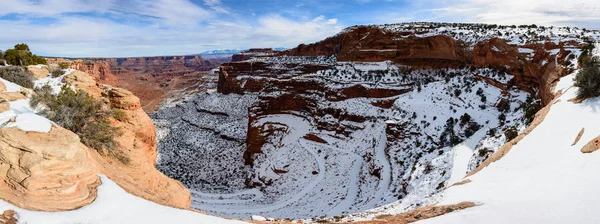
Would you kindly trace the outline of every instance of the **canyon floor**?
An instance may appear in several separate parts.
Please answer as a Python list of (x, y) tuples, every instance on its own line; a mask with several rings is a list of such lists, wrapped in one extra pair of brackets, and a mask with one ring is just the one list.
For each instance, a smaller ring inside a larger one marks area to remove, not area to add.
[[(485, 200), (474, 197), (459, 197), (473, 188), (451, 196), (444, 193), (463, 188), (450, 186), (463, 183), (466, 175), (480, 170), (487, 159), (503, 152), (502, 147), (523, 133), (528, 133), (536, 111), (554, 102), (554, 86), (569, 68), (573, 73), (586, 38), (598, 38), (598, 32), (536, 27), (491, 27), (460, 24), (410, 24), (352, 27), (333, 37), (311, 45), (302, 45), (276, 56), (260, 57), (222, 65), (216, 89), (187, 98), (179, 103), (164, 107), (151, 115), (159, 132), (159, 159), (156, 166), (165, 174), (182, 182), (192, 192), (192, 207), (214, 215), (246, 219), (254, 215), (283, 219), (346, 221), (369, 220), (385, 214), (398, 214), (440, 202), (444, 205), (472, 202), (482, 205), (472, 210), (485, 208)], [(420, 26), (423, 31), (413, 31)]]

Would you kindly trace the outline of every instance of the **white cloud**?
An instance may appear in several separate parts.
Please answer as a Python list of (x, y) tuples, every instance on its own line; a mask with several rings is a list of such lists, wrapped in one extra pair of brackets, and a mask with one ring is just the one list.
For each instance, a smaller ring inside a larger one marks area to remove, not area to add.
[(215, 11), (221, 13), (230, 14), (229, 9), (228, 9), (222, 5), (221, 0), (204, 0), (204, 4), (208, 6)]
[(327, 19), (323, 16), (317, 17), (309, 21), (300, 22), (287, 19), (278, 15), (269, 15), (259, 19), (259, 26), (254, 33), (261, 36), (270, 37), (275, 41), (281, 41), (282, 44), (288, 45), (292, 43), (313, 42), (323, 39), (325, 37), (333, 35), (342, 30), (342, 26), (337, 25), (337, 19)]
[(505, 0), (501, 1), (485, 0), (459, 0), (454, 2), (447, 7), (430, 9), (440, 19), (449, 19), (455, 21), (462, 21), (501, 24), (534, 24), (547, 25), (570, 26), (588, 26), (588, 28), (600, 28), (600, 1), (590, 0)]
[(26, 14), (40, 16), (55, 16), (63, 13), (86, 12), (107, 12), (110, 8), (114, 6), (115, 0), (97, 1), (66, 0), (43, 0), (35, 2), (24, 0), (3, 0), (0, 9), (0, 15), (5, 15), (11, 13)]
[[(311, 43), (335, 34), (345, 27), (346, 21), (324, 16), (311, 17), (309, 13), (288, 13), (281, 11), (277, 14), (264, 15), (263, 12), (250, 15), (237, 15), (230, 9), (226, 8), (220, 0), (205, 0), (199, 5), (188, 0), (39, 0), (35, 2), (24, 0), (2, 0), (0, 10), (0, 17), (17, 13), (17, 20), (0, 20), (0, 30), (7, 35), (0, 35), (0, 49), (6, 49), (17, 43), (27, 42), (37, 54), (52, 56), (119, 56), (183, 55), (221, 48), (276, 47), (293, 47), (301, 43)], [(401, 10), (389, 9), (380, 12), (362, 11), (353, 14), (352, 18), (360, 18), (361, 23), (385, 23), (421, 21), (478, 22), (504, 24), (575, 25), (590, 28), (600, 28), (600, 1), (578, 0), (571, 0), (564, 2), (560, 0), (506, 0), (502, 1), (480, 0), (425, 0), (411, 3), (410, 7)], [(229, 13), (227, 17), (219, 16), (220, 13)]]

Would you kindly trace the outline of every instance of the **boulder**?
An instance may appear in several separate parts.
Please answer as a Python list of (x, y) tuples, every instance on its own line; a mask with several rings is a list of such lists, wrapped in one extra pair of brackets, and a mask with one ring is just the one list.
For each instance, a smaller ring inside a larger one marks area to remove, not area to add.
[(48, 66), (43, 66), (31, 65), (27, 67), (27, 70), (33, 74), (35, 78), (35, 79), (46, 78), (50, 73)]
[(63, 82), (68, 83), (76, 88), (76, 89), (85, 91), (86, 92), (97, 99), (100, 95), (101, 97), (102, 90), (98, 87), (96, 82), (94, 78), (81, 71), (74, 71), (64, 77)]
[(64, 128), (54, 125), (49, 133), (29, 132), (23, 131), (17, 128), (4, 128), (0, 130), (0, 198), (20, 207), (32, 210), (55, 211), (72, 210), (91, 203), (97, 196), (97, 186), (101, 183), (95, 168), (88, 155), (89, 150), (85, 145), (81, 144), (78, 136)]
[(103, 93), (103, 96), (109, 99), (112, 107), (119, 109), (125, 110), (134, 111), (141, 108), (140, 99), (129, 91), (124, 89), (118, 88), (111, 88)]
[(582, 147), (581, 152), (584, 153), (591, 153), (597, 151), (599, 148), (600, 150), (600, 136), (593, 139), (585, 145)]
[(22, 92), (1, 92), (0, 95), (0, 101), (9, 102), (19, 100), (27, 99), (27, 96)]

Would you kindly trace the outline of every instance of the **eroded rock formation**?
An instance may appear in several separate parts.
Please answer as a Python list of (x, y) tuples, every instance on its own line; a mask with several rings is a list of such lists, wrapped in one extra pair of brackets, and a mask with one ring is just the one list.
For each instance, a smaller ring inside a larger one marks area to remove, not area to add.
[(180, 92), (184, 91), (192, 93), (197, 92), (200, 85), (204, 82), (203, 77), (207, 75), (208, 71), (220, 65), (219, 61), (205, 59), (200, 56), (161, 56), (159, 57), (119, 58), (92, 58), (83, 60), (79, 59), (72, 60), (59, 58), (48, 58), (48, 63), (59, 63), (64, 62), (69, 64), (70, 68), (76, 69), (88, 74), (94, 78), (100, 83), (122, 88), (126, 89), (132, 92), (141, 99), (141, 106), (147, 112), (151, 112), (157, 109), (162, 100), (166, 98), (172, 97)]
[(54, 125), (49, 133), (26, 132), (16, 128), (4, 128), (0, 130), (0, 198), (25, 209), (49, 211), (69, 210), (79, 208), (92, 202), (96, 197), (96, 187), (101, 183), (96, 170), (90, 157), (91, 152), (85, 145), (81, 144), (78, 136), (64, 128)]

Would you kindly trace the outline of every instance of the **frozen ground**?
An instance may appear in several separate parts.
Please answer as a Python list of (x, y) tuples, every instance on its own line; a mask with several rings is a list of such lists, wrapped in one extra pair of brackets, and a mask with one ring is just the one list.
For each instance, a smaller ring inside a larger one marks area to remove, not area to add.
[[(385, 98), (360, 97), (330, 101), (320, 90), (308, 90), (294, 96), (312, 102), (307, 109), (270, 112), (267, 99), (276, 99), (290, 93), (285, 87), (278, 90), (276, 82), (261, 92), (243, 95), (210, 93), (198, 95), (172, 107), (161, 109), (152, 116), (158, 128), (160, 158), (157, 165), (162, 172), (178, 180), (192, 190), (193, 207), (215, 215), (248, 219), (254, 215), (277, 218), (305, 219), (310, 222), (330, 217), (329, 221), (371, 219), (382, 214), (395, 214), (453, 198), (441, 195), (447, 187), (457, 182), (507, 142), (512, 134), (523, 132), (531, 120), (525, 113), (527, 109), (537, 107), (540, 102), (527, 93), (511, 87), (514, 77), (504, 72), (486, 68), (437, 69), (419, 70), (397, 65), (389, 61), (375, 62), (338, 62), (335, 55), (314, 57), (283, 56), (254, 58), (250, 60), (268, 63), (267, 68), (277, 70), (274, 76), (267, 75), (252, 81), (263, 82), (277, 81), (277, 77), (287, 81), (308, 80), (324, 84), (326, 89), (335, 91), (350, 86), (374, 89), (412, 90), (405, 93)], [(529, 43), (562, 42), (573, 40), (577, 43), (600, 38), (600, 32), (573, 28), (525, 26), (519, 27), (504, 27), (475, 24), (406, 23), (378, 26), (389, 32), (418, 31), (407, 35), (425, 36), (446, 35), (472, 44), (498, 36), (519, 47), (520, 56), (533, 61)], [(249, 128), (253, 130), (261, 130), (260, 135), (266, 141), (248, 165), (244, 159)], [(311, 64), (330, 68), (314, 73), (301, 75), (295, 70), (298, 64)], [(573, 66), (581, 52), (577, 44), (566, 43), (566, 48), (571, 54), (568, 58)], [(496, 80), (495, 84), (508, 85), (508, 90), (502, 90), (487, 83), (481, 77)], [(559, 55), (560, 51), (552, 50), (548, 54)], [(254, 78), (242, 75), (237, 80)], [(540, 66), (555, 62), (543, 61)]]
[[(581, 147), (600, 134), (600, 123), (599, 116), (600, 98), (592, 98), (577, 104), (567, 101), (575, 97), (576, 87), (570, 88), (574, 75), (563, 77), (556, 89), (566, 91), (561, 97), (555, 100), (543, 122), (517, 144), (513, 146), (510, 152), (501, 159), (469, 178), (472, 182), (468, 184), (449, 188), (444, 195), (439, 205), (452, 204), (464, 201), (477, 202), (479, 206), (459, 211), (425, 221), (421, 223), (599, 223), (600, 218), (594, 208), (600, 206), (600, 195), (597, 188), (600, 178), (595, 172), (600, 169), (600, 156), (597, 152), (589, 154), (580, 153)], [(582, 127), (585, 131), (577, 144), (571, 146)]]
[(76, 224), (80, 223), (93, 224), (103, 224), (110, 223), (119, 224), (142, 223), (176, 223), (213, 224), (217, 223), (230, 224), (240, 224), (245, 222), (224, 219), (186, 210), (183, 210), (157, 204), (132, 195), (128, 193), (106, 177), (101, 175), (102, 184), (98, 188), (98, 196), (92, 204), (83, 207), (72, 211), (58, 212), (46, 212), (34, 211), (22, 209), (4, 201), (0, 200), (0, 211), (13, 210), (18, 214), (19, 223), (23, 223), (36, 224), (40, 223), (49, 224)]
[[(433, 202), (444, 187), (460, 179), (467, 173), (471, 159), (480, 156), (474, 150), (480, 140), (503, 137), (502, 129), (523, 125), (523, 113), (518, 107), (525, 101), (527, 94), (515, 89), (504, 92), (476, 78), (475, 74), (487, 73), (501, 81), (513, 77), (490, 70), (426, 70), (398, 73), (393, 81), (378, 84), (393, 88), (399, 85), (412, 86), (419, 82), (419, 88), (405, 94), (383, 99), (357, 98), (334, 102), (324, 101), (317, 104), (317, 111), (335, 110), (350, 116), (366, 118), (360, 122), (341, 119), (334, 114), (314, 115), (297, 112), (260, 116), (249, 125), (270, 129), (274, 133), (262, 148), (263, 153), (254, 155), (253, 167), (245, 165), (243, 160), (248, 126), (248, 107), (260, 101), (261, 94), (272, 96), (268, 93), (242, 95), (211, 93), (201, 94), (175, 106), (161, 109), (152, 116), (158, 128), (160, 157), (157, 167), (166, 174), (183, 182), (192, 191), (194, 208), (216, 215), (248, 219), (253, 215), (278, 218), (339, 217), (362, 212), (381, 206), (383, 210), (400, 212)], [(402, 70), (389, 62), (349, 64), (339, 62), (339, 68), (353, 74), (368, 74)], [(337, 78), (336, 87), (345, 83), (363, 83), (370, 86), (374, 82), (364, 75), (362, 80), (317, 73), (306, 78)], [(392, 100), (392, 108), (382, 108), (372, 105), (379, 100)], [(324, 124), (344, 127), (342, 132), (318, 128)], [(350, 216), (357, 219), (372, 217), (381, 210)], [(503, 99), (511, 103), (501, 112), (495, 105)], [(499, 133), (487, 134), (490, 128), (497, 128)], [(308, 135), (316, 136), (319, 140), (309, 140)], [(499, 114), (508, 117), (500, 122)], [(257, 187), (250, 183), (261, 183)]]

